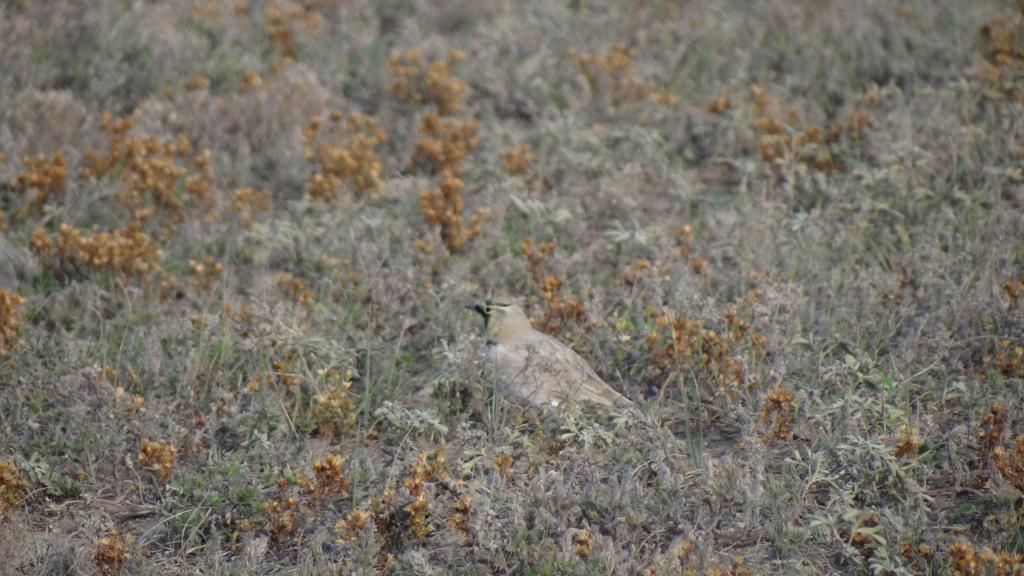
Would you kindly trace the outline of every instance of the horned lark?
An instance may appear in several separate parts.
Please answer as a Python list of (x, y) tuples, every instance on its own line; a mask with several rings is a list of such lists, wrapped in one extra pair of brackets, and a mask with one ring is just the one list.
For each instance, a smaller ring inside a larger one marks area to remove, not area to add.
[(586, 361), (570, 348), (548, 335), (533, 328), (522, 308), (510, 300), (489, 300), (481, 304), (466, 306), (484, 317), (487, 336), (486, 357), (494, 365), (499, 383), (508, 393), (525, 399), (538, 407), (564, 409), (578, 402), (588, 402), (605, 406), (630, 406), (632, 402), (613, 389), (598, 376)]

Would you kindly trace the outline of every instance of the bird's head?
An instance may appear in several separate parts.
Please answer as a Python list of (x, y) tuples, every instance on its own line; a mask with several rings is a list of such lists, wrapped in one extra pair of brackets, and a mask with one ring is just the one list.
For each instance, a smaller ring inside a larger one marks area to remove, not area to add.
[(483, 317), (488, 338), (498, 341), (512, 337), (524, 330), (532, 330), (528, 319), (522, 308), (514, 299), (489, 299), (481, 303), (466, 306), (466, 308), (474, 311)]

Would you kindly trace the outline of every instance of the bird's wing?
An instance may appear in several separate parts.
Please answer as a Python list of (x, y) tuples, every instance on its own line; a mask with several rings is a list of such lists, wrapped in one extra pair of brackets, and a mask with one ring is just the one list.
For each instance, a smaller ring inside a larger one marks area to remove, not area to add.
[(587, 362), (572, 349), (547, 335), (540, 334), (527, 345), (532, 348), (526, 369), (534, 379), (547, 381), (558, 390), (555, 394), (570, 402), (581, 400), (608, 406), (632, 404), (629, 400), (613, 389), (598, 376)]

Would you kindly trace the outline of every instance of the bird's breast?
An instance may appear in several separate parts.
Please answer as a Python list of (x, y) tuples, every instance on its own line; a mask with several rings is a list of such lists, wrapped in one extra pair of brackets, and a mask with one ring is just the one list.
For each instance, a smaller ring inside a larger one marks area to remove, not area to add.
[(484, 350), (484, 354), (487, 359), (492, 362), (496, 361), (498, 353), (499, 344), (492, 340), (488, 340), (485, 345)]
[(485, 346), (484, 352), (486, 359), (494, 365), (503, 379), (517, 378), (525, 365), (525, 356), (521, 346), (505, 344), (489, 340)]

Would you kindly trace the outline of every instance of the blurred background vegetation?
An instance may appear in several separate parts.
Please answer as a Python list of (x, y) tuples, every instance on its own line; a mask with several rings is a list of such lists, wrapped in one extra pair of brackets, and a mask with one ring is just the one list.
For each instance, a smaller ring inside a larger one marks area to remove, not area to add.
[[(747, 1), (118, 0), (30, 2), (6, 0), (0, 4), (0, 549), (11, 573), (676, 574), (1020, 574), (1024, 569), (1024, 424), (1016, 413), (1024, 393), (1024, 7), (1005, 2), (949, 0)], [(482, 326), (462, 306), (492, 294), (523, 296), (535, 325), (570, 344), (678, 444), (621, 419), (540, 415), (497, 394), (479, 354)]]

